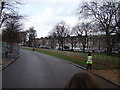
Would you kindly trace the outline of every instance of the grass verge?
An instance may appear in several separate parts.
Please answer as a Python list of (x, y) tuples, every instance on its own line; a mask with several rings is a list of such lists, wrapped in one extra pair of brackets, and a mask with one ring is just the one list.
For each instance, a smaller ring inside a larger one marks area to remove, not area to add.
[[(67, 55), (63, 53), (68, 53), (68, 51), (58, 51), (56, 52), (48, 50), (40, 49), (35, 49), (36, 52), (42, 53), (56, 57), (62, 59), (75, 63), (83, 67), (86, 67), (86, 60), (82, 60), (82, 59), (78, 57), (78, 58), (75, 56)], [(94, 62), (93, 65), (93, 67), (92, 68), (96, 70), (101, 70), (108, 69), (108, 65), (110, 64), (106, 65), (106, 63), (104, 64), (103, 62), (101, 65), (100, 61), (98, 64), (98, 62)], [(33, 49), (29, 47), (24, 47), (23, 49), (31, 50)], [(118, 69), (118, 67), (109, 67), (109, 69)], [(73, 51), (73, 53), (74, 53), (74, 52)], [(75, 53), (76, 53), (76, 52), (75, 51)], [(85, 54), (86, 54), (86, 53), (85, 52)]]

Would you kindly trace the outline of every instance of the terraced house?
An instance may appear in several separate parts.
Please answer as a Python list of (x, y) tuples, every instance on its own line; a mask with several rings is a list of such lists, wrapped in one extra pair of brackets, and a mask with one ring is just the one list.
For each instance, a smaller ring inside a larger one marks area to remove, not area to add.
[[(63, 41), (64, 49), (65, 50), (71, 50), (78, 51), (93, 52), (105, 52), (107, 48), (105, 40), (105, 35), (90, 35), (86, 37), (84, 36), (72, 36), (68, 35), (67, 37), (64, 37), (64, 43)], [(46, 38), (40, 37), (42, 38), (37, 38), (34, 40), (35, 42), (32, 43), (35, 43), (36, 41), (36, 44), (35, 46), (39, 48), (54, 49), (61, 49), (62, 47), (61, 41), (60, 43), (57, 37), (44, 37)], [(113, 49), (112, 47), (113, 52), (119, 53), (118, 52), (120, 49), (120, 41), (117, 35), (111, 35), (111, 41), (115, 41), (113, 42), (111, 42), (113, 46), (112, 45)]]

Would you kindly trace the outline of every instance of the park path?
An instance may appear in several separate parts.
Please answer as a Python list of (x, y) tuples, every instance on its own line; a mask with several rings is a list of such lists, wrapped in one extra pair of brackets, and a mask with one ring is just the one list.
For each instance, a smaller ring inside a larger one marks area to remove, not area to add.
[[(75, 73), (83, 71), (84, 70), (80, 68), (66, 62), (60, 59), (56, 58), (52, 56), (47, 55), (40, 53), (27, 50), (21, 50), (21, 55), (19, 59), (17, 60), (12, 64), (4, 70), (2, 72), (2, 84), (3, 88), (64, 88), (64, 87), (67, 82)], [(97, 79), (100, 84), (100, 87), (103, 88), (117, 88), (117, 86), (101, 78), (96, 76)]]

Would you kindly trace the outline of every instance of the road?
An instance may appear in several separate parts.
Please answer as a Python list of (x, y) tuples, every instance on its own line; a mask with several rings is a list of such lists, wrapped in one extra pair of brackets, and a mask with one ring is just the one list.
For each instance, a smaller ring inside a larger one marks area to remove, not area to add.
[[(52, 56), (47, 55), (40, 53), (35, 52), (26, 50), (21, 50), (21, 55), (19, 59), (17, 60), (12, 64), (4, 70), (3, 69), (2, 76), (2, 84), (3, 88), (63, 88), (67, 82), (75, 73), (83, 71), (82, 69), (77, 67), (62, 60), (54, 57)], [(103, 88), (118, 88), (115, 85), (99, 77), (96, 77), (100, 84), (100, 87)]]

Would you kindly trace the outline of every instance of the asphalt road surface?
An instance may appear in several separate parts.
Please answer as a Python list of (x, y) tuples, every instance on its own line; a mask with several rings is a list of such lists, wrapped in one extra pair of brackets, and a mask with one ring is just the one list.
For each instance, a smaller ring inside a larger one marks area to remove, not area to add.
[[(19, 59), (17, 60), (12, 64), (4, 70), (3, 69), (2, 76), (2, 87), (5, 88), (64, 88), (64, 87), (67, 82), (75, 73), (83, 71), (82, 69), (75, 66), (55, 57), (39, 53), (27, 50), (21, 50), (21, 55)], [(100, 84), (100, 87), (103, 88), (117, 88), (117, 86), (99, 77), (96, 77)]]

